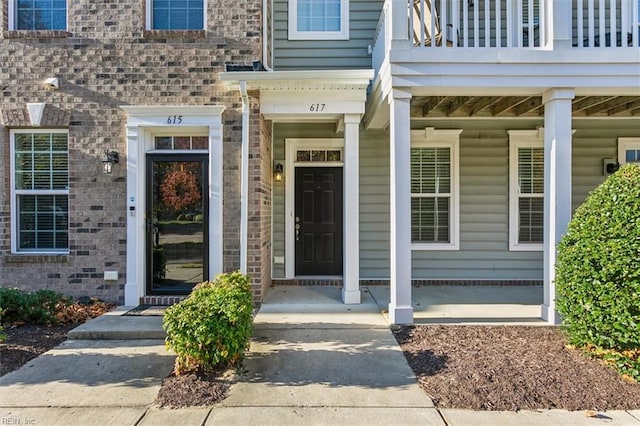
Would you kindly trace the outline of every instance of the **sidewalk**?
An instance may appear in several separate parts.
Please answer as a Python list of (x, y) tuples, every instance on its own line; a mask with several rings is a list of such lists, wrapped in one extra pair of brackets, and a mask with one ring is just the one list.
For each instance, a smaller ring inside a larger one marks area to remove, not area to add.
[[(152, 403), (163, 379), (171, 370), (174, 357), (164, 350), (160, 317), (124, 317), (120, 315), (125, 308), (87, 323), (69, 334), (78, 340), (69, 340), (14, 372), (0, 378), (0, 424), (71, 425), (89, 424), (104, 425), (333, 425), (592, 425), (640, 425), (640, 410), (603, 412), (596, 418), (586, 417), (584, 412), (553, 410), (518, 412), (478, 412), (467, 410), (436, 409), (418, 385), (381, 312), (381, 308), (368, 291), (363, 291), (362, 305), (344, 305), (339, 301), (341, 289), (333, 287), (279, 287), (272, 289), (255, 319), (255, 333), (239, 381), (231, 388), (229, 396), (222, 404), (212, 407), (173, 410), (154, 407)], [(98, 339), (102, 340), (81, 340), (77, 337)]]

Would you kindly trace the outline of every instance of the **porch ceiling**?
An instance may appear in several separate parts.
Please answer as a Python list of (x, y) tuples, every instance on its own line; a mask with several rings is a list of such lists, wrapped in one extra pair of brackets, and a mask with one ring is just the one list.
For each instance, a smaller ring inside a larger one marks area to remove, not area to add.
[[(412, 98), (411, 111), (411, 117), (439, 118), (444, 117), (544, 117), (544, 109), (541, 96), (416, 96)], [(629, 117), (640, 116), (640, 97), (636, 96), (577, 96), (573, 101), (573, 117)]]

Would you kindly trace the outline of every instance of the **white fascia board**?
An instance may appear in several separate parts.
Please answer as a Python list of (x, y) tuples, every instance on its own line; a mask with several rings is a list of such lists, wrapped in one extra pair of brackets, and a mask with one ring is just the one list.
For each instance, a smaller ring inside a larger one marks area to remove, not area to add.
[(440, 49), (419, 47), (408, 49), (392, 49), (389, 53), (389, 62), (394, 63), (427, 63), (431, 64), (446, 63), (523, 63), (535, 64), (546, 63), (571, 64), (591, 64), (604, 63), (627, 64), (640, 63), (640, 50), (634, 47), (630, 48), (608, 48), (553, 50), (512, 48), (444, 48)]
[(373, 69), (366, 69), (362, 70), (323, 70), (301, 71), (282, 71), (260, 72), (247, 71), (245, 72), (224, 72), (219, 74), (219, 80), (236, 84), (240, 81), (246, 81), (248, 88), (252, 89), (261, 88), (262, 85), (271, 82), (286, 82), (292, 84), (317, 83), (350, 84), (361, 84), (368, 85), (374, 74)]

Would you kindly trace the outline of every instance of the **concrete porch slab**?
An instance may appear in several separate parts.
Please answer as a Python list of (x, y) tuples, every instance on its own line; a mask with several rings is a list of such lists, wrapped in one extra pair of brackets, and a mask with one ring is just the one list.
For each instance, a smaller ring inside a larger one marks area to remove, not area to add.
[[(549, 325), (540, 318), (540, 306), (542, 302), (542, 286), (414, 286), (412, 290), (412, 306), (414, 310), (414, 324), (472, 324)], [(376, 301), (380, 309), (386, 311), (389, 303), (389, 286), (369, 286), (367, 288)]]
[(275, 286), (270, 289), (265, 298), (259, 312), (254, 321), (255, 327), (265, 327), (288, 328), (292, 325), (301, 328), (369, 327), (373, 326), (386, 327), (387, 323), (380, 313), (380, 309), (367, 289), (362, 289), (361, 294), (362, 303), (355, 305), (345, 305), (341, 299), (341, 288), (333, 286)]

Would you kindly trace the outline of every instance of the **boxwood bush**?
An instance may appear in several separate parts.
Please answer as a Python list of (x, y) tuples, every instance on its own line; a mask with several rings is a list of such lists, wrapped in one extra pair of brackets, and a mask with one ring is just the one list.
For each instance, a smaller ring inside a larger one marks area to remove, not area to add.
[(18, 324), (22, 323), (37, 324), (56, 324), (58, 321), (56, 317), (56, 313), (58, 309), (71, 303), (71, 298), (61, 293), (46, 289), (41, 289), (34, 292), (30, 292), (18, 289), (19, 288), (0, 287), (0, 322), (6, 324)]
[[(592, 346), (605, 351), (611, 349), (629, 354), (636, 353), (640, 346), (640, 165), (629, 164), (623, 167), (595, 189), (578, 209), (570, 223), (566, 234), (559, 245), (556, 267), (557, 307), (572, 343), (583, 347)], [(636, 357), (627, 367), (635, 368), (638, 375), (640, 363)]]
[(163, 326), (167, 334), (166, 346), (177, 354), (174, 372), (180, 374), (201, 369), (207, 371), (233, 365), (242, 358), (252, 333), (252, 298), (250, 277), (237, 272), (217, 276), (215, 280), (198, 284), (186, 299), (168, 308), (165, 312)]

